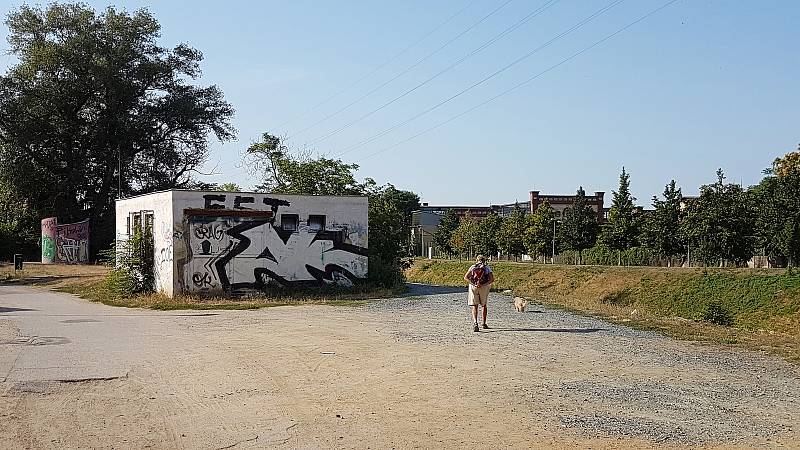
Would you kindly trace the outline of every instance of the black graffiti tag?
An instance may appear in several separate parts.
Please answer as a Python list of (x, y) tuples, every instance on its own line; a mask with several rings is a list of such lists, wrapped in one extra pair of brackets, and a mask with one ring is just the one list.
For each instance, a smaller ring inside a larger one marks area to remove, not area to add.
[(213, 224), (205, 225), (200, 225), (195, 227), (194, 232), (195, 236), (200, 239), (211, 239), (220, 240), (224, 234), (225, 230), (223, 226), (219, 225), (211, 225)]
[(215, 284), (213, 282), (209, 273), (203, 273), (195, 272), (192, 277), (193, 284), (200, 288), (211, 287), (215, 287)]

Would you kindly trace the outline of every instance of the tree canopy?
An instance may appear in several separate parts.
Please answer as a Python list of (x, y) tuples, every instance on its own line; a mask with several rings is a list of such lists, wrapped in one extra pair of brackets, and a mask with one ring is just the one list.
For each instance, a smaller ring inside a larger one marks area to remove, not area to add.
[(630, 175), (623, 166), (619, 179), (619, 186), (617, 190), (613, 192), (612, 204), (609, 213), (607, 223), (602, 226), (601, 242), (613, 250), (626, 250), (636, 245), (639, 232), (639, 226), (637, 218), (635, 215), (635, 199), (630, 192)]
[(593, 246), (596, 241), (599, 228), (597, 221), (597, 213), (586, 203), (585, 192), (582, 187), (579, 187), (572, 205), (564, 211), (563, 219), (561, 229), (561, 241), (565, 248), (578, 251), (580, 256), (582, 251)]
[(33, 218), (57, 216), (61, 222), (91, 218), (93, 253), (113, 240), (114, 198), (168, 188), (192, 186), (194, 174), (207, 159), (209, 134), (223, 141), (235, 136), (230, 120), (234, 110), (216, 86), (200, 87), (190, 83), (200, 76), (201, 53), (183, 43), (169, 49), (159, 45), (160, 25), (148, 11), (123, 12), (110, 7), (99, 13), (84, 4), (53, 4), (43, 8), (23, 5), (7, 16), (10, 51), (19, 61), (0, 77), (0, 183), (11, 197), (28, 205)]
[(681, 189), (677, 187), (675, 181), (671, 180), (665, 187), (663, 194), (663, 200), (653, 195), (652, 203), (655, 209), (646, 216), (643, 226), (642, 237), (643, 244), (660, 256), (669, 257), (682, 254), (685, 248), (685, 243), (680, 234), (680, 221), (682, 216), (681, 203), (683, 199)]

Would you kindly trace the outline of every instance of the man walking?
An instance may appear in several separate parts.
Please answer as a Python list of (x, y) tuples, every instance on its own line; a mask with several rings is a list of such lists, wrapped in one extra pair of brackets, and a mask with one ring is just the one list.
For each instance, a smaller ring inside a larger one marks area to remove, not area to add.
[(471, 266), (465, 275), (463, 279), (469, 283), (468, 294), (468, 305), (470, 306), (473, 320), (473, 332), (479, 332), (478, 317), (478, 305), (482, 306), (482, 327), (485, 329), (490, 329), (486, 322), (487, 316), (487, 301), (491, 285), (494, 281), (494, 276), (492, 270), (486, 263), (486, 258), (482, 255), (478, 255), (475, 264)]

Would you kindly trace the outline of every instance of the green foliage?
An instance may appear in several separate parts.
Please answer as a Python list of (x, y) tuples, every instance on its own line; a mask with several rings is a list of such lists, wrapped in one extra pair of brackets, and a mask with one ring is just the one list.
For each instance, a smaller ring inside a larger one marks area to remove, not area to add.
[(11, 260), (14, 254), (19, 253), (23, 254), (27, 260), (38, 260), (41, 254), (37, 245), (40, 235), (39, 220), (34, 214), (27, 201), (13, 194), (8, 187), (0, 183), (0, 260)]
[(561, 233), (560, 240), (563, 244), (564, 248), (577, 251), (579, 256), (579, 263), (581, 263), (581, 255), (583, 250), (592, 247), (596, 241), (599, 229), (596, 212), (590, 206), (586, 204), (585, 193), (581, 186), (577, 191), (572, 205), (564, 211), (562, 226), (560, 228)]
[(635, 199), (630, 192), (630, 176), (623, 167), (622, 171), (619, 178), (619, 185), (618, 190), (613, 192), (612, 206), (609, 211), (608, 222), (604, 224), (600, 238), (601, 242), (610, 248), (616, 250), (625, 250), (636, 245), (639, 232), (639, 222), (635, 214)]
[[(553, 239), (557, 238), (555, 226), (556, 225), (555, 212), (548, 202), (546, 201), (539, 205), (536, 211), (533, 215), (528, 216), (526, 228), (523, 237), (524, 246), (528, 254), (532, 256), (544, 255), (547, 256), (552, 256), (553, 248)], [(560, 243), (556, 239), (556, 252)]]
[(654, 195), (653, 204), (655, 210), (645, 217), (641, 239), (644, 245), (658, 255), (669, 257), (682, 254), (684, 250), (684, 244), (681, 239), (680, 232), (680, 222), (682, 217), (681, 206), (682, 196), (681, 189), (676, 187), (676, 181), (672, 180), (665, 188), (663, 201)]
[(475, 230), (474, 241), (474, 252), (477, 254), (482, 254), (486, 256), (497, 255), (499, 248), (498, 238), (503, 220), (496, 214), (492, 212), (479, 221)]
[(760, 184), (750, 190), (757, 213), (755, 219), (755, 228), (759, 246), (763, 248), (767, 255), (788, 257), (790, 265), (795, 265), (800, 259), (800, 165), (796, 162), (800, 160), (800, 151), (787, 154), (784, 158), (780, 158), (775, 161), (772, 169)]
[(241, 192), (242, 188), (237, 184), (236, 183), (228, 182), (229, 183), (224, 183), (217, 186), (212, 190), (215, 190), (223, 192)]
[(252, 144), (247, 150), (245, 158), (247, 164), (263, 181), (255, 187), (258, 191), (285, 194), (318, 195), (363, 195), (365, 186), (357, 182), (353, 174), (359, 167), (355, 164), (347, 164), (339, 160), (328, 159), (323, 157), (315, 158), (308, 153), (292, 152), (282, 143), (281, 139), (268, 133), (263, 133), (261, 141)]
[(455, 254), (456, 250), (452, 243), (452, 238), (455, 231), (459, 227), (460, 219), (458, 215), (452, 210), (448, 210), (441, 219), (434, 233), (433, 238), (434, 245), (441, 251), (449, 255)]
[(458, 226), (451, 235), (451, 244), (455, 251), (462, 256), (472, 256), (476, 254), (476, 240), (478, 227), (479, 223), (476, 219), (468, 215), (461, 219)]
[(712, 323), (725, 326), (729, 326), (733, 324), (733, 318), (730, 313), (720, 301), (711, 301), (706, 304), (702, 313), (702, 320)]
[(689, 203), (685, 217), (680, 227), (681, 234), (691, 243), (693, 256), (707, 265), (715, 265), (725, 261), (731, 261), (738, 265), (743, 264), (752, 257), (754, 244), (753, 234), (755, 217), (750, 197), (738, 184), (725, 184), (722, 169), (717, 171), (718, 180), (714, 184), (702, 186), (700, 196)]
[(503, 219), (496, 239), (498, 243), (499, 248), (504, 254), (518, 257), (525, 253), (525, 247), (524, 238), (526, 229), (528, 224), (528, 220), (524, 212), (517, 203), (510, 215)]
[(105, 287), (115, 295), (121, 298), (136, 294), (154, 292), (155, 288), (154, 257), (154, 242), (152, 230), (149, 226), (142, 229), (136, 229), (127, 241), (121, 241), (116, 246), (116, 268), (110, 272), (105, 281)]
[(411, 212), (420, 208), (419, 197), (415, 193), (398, 189), (390, 184), (378, 186), (372, 178), (358, 184), (353, 173), (359, 168), (356, 164), (347, 164), (339, 160), (333, 160), (321, 157), (315, 158), (307, 154), (303, 155), (293, 154), (282, 144), (279, 138), (264, 132), (261, 141), (253, 144), (247, 149), (246, 162), (262, 177), (262, 183), (257, 186), (257, 190), (287, 194), (314, 195), (363, 195), (368, 197), (369, 233), (369, 280), (375, 285), (388, 288), (396, 288), (404, 283), (402, 258), (409, 252), (407, 246), (410, 240)]
[[(91, 249), (98, 250), (110, 244), (114, 237), (114, 200), (119, 196), (190, 185), (191, 174), (203, 164), (208, 154), (208, 136), (212, 134), (224, 141), (233, 137), (234, 130), (230, 122), (233, 110), (216, 86), (198, 87), (193, 82), (200, 77), (201, 53), (185, 44), (168, 49), (157, 44), (161, 31), (158, 22), (146, 9), (130, 13), (110, 7), (99, 13), (81, 3), (52, 3), (44, 8), (22, 5), (7, 17), (9, 52), (17, 62), (0, 77), (0, 181), (30, 208), (32, 216), (39, 218), (54, 216), (65, 222), (91, 217)], [(121, 180), (122, 192), (118, 191), (118, 166), (122, 168)], [(38, 234), (35, 223), (24, 225)]]

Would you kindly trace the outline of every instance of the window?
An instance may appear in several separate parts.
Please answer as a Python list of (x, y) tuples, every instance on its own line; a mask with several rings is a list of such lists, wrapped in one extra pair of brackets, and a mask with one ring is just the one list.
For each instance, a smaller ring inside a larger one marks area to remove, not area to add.
[(315, 231), (320, 231), (325, 230), (326, 222), (326, 215), (309, 215), (308, 222), (309, 229)]
[(129, 237), (131, 234), (131, 218), (129, 215), (126, 219), (126, 233)]
[(142, 218), (141, 213), (137, 212), (132, 214), (133, 218), (133, 232), (135, 233), (140, 230), (141, 230), (142, 222)]
[(298, 227), (299, 218), (297, 214), (281, 214), (281, 228), (285, 231), (297, 231)]
[(153, 229), (154, 221), (154, 215), (152, 211), (149, 211), (144, 213), (144, 225), (145, 229), (152, 233)]

